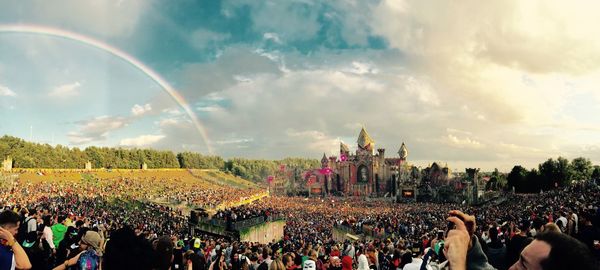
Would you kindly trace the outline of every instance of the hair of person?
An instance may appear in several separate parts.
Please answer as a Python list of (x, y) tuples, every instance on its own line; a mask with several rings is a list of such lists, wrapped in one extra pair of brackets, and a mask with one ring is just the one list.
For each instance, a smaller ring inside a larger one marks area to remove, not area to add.
[(401, 257), (401, 262), (399, 266), (400, 269), (404, 268), (405, 265), (411, 263), (413, 258), (412, 259), (412, 255), (410, 251), (403, 253)]
[(490, 228), (489, 228), (488, 232), (491, 240), (497, 240), (498, 238), (498, 229), (497, 231), (496, 227), (492, 227)]
[(190, 270), (201, 270), (205, 268), (205, 262), (204, 262), (202, 257), (192, 252), (192, 253), (186, 256), (186, 259), (191, 261), (192, 263), (192, 269)]
[(47, 215), (42, 218), (43, 220), (44, 227), (45, 226), (50, 227), (52, 224), (52, 217), (51, 215)]
[(278, 258), (271, 262), (271, 263), (268, 268), (270, 270), (286, 270), (286, 269), (283, 263), (280, 259), (279, 259)]
[(57, 223), (61, 223), (65, 221), (64, 220), (66, 219), (66, 216), (64, 215), (59, 215), (57, 219)]
[(284, 256), (283, 254), (282, 261), (285, 264), (283, 265), (287, 265), (288, 262), (292, 262), (292, 258), (291, 255), (287, 254), (285, 254)]
[(156, 265), (159, 270), (168, 270), (172, 264), (173, 254), (174, 245), (169, 236), (160, 236), (156, 241), (157, 243), (155, 252), (156, 254)]
[[(102, 264), (102, 269), (106, 270), (119, 269), (141, 269), (139, 270), (153, 269), (154, 266), (152, 260), (154, 253), (149, 242), (135, 235), (134, 231), (128, 227), (124, 227), (113, 232), (106, 246)], [(131, 259), (135, 257), (135, 261)]]
[(272, 254), (272, 250), (270, 248), (266, 247), (264, 249), (263, 247), (262, 253), (263, 259), (265, 259)]
[(317, 251), (313, 250), (310, 250), (308, 255), (309, 255), (310, 258), (316, 259), (318, 255)]
[(546, 242), (551, 248), (550, 252), (547, 258), (543, 259), (540, 263), (543, 270), (577, 269), (580, 270), (589, 270), (598, 269), (598, 263), (594, 258), (587, 246), (574, 238), (565, 234), (553, 232), (544, 232), (535, 236), (535, 240)]
[(543, 233), (544, 232), (552, 232), (561, 233), (561, 231), (559, 227), (554, 223), (548, 223), (544, 225)]
[(17, 226), (20, 220), (20, 219), (19, 215), (14, 212), (9, 210), (6, 210), (1, 213), (0, 214), (0, 226), (4, 227), (9, 225), (13, 226)]

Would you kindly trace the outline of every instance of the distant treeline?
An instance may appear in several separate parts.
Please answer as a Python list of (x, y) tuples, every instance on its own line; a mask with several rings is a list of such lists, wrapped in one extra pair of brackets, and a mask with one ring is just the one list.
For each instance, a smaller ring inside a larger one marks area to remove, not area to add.
[(507, 177), (507, 187), (514, 188), (516, 192), (523, 193), (531, 193), (569, 186), (574, 182), (587, 181), (600, 181), (600, 166), (592, 164), (589, 159), (581, 157), (575, 158), (571, 161), (563, 157), (559, 157), (555, 160), (551, 158), (544, 162), (538, 165), (538, 169), (534, 168), (530, 170), (518, 165), (513, 167)]
[(88, 160), (94, 168), (113, 168), (136, 169), (140, 168), (142, 163), (146, 163), (149, 168), (179, 168), (202, 169), (216, 169), (230, 172), (240, 177), (258, 182), (263, 181), (269, 176), (280, 172), (281, 165), (285, 164), (286, 171), (300, 171), (320, 166), (320, 162), (316, 159), (288, 158), (281, 160), (257, 160), (237, 158), (226, 160), (218, 156), (208, 156), (191, 152), (174, 153), (170, 151), (162, 151), (150, 149), (129, 149), (106, 147), (97, 147), (93, 146), (82, 149), (75, 147), (71, 148), (59, 145), (53, 147), (48, 144), (33, 143), (14, 137), (6, 135), (0, 138), (0, 159), (10, 156), (13, 161), (13, 168), (61, 168), (82, 169)]

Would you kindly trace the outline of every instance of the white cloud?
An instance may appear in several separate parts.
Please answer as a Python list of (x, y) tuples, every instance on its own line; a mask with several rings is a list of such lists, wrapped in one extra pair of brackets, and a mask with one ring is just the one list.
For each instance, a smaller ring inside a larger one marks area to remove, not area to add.
[(282, 44), (282, 42), (277, 34), (277, 33), (268, 32), (263, 34), (263, 39), (267, 40), (271, 40), (276, 43), (281, 44)]
[(134, 116), (141, 116), (151, 111), (152, 109), (151, 105), (150, 104), (140, 105), (136, 104), (132, 107), (131, 111)]
[(320, 131), (315, 130), (311, 130), (297, 131), (293, 129), (288, 129), (285, 133), (289, 136), (294, 140), (299, 140), (303, 142), (310, 150), (317, 152), (324, 152), (328, 155), (336, 154), (339, 150), (340, 139), (336, 137), (332, 137)]
[(120, 141), (120, 145), (123, 146), (132, 146), (136, 147), (147, 146), (154, 144), (166, 137), (163, 135), (143, 135), (133, 138), (129, 138), (123, 139)]
[(215, 112), (223, 109), (222, 108), (222, 107), (214, 105), (210, 106), (200, 106), (196, 108), (197, 111), (206, 112)]
[(233, 144), (242, 144), (250, 142), (254, 141), (253, 140), (252, 138), (243, 138), (241, 139), (220, 140), (213, 142), (218, 145)]
[(48, 96), (53, 97), (63, 98), (67, 98), (80, 95), (80, 93), (79, 89), (81, 85), (78, 81), (73, 83), (60, 85), (51, 90), (48, 94)]
[(2, 85), (0, 85), (0, 96), (4, 96), (15, 97), (16, 95), (16, 93), (7, 87)]
[(91, 119), (80, 121), (75, 123), (79, 125), (79, 129), (76, 131), (72, 131), (67, 134), (70, 143), (76, 145), (84, 144), (94, 142), (100, 142), (106, 140), (110, 132), (124, 127), (128, 125), (128, 120), (122, 117), (99, 116)]
[(455, 135), (451, 134), (446, 134), (448, 135), (444, 138), (446, 142), (447, 142), (452, 146), (459, 147), (474, 148), (478, 148), (485, 147), (485, 145), (478, 141), (470, 138), (471, 137), (459, 137)]
[(369, 74), (377, 74), (379, 71), (374, 65), (370, 63), (366, 63), (358, 61), (354, 61), (350, 64), (353, 65), (349, 68), (342, 69), (346, 72), (348, 72), (360, 75)]

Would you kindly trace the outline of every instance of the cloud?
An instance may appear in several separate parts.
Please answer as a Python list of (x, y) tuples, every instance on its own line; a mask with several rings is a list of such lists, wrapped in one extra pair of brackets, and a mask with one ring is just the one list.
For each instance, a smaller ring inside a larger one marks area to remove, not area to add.
[(150, 104), (140, 105), (136, 104), (132, 107), (131, 111), (134, 116), (141, 116), (151, 111), (152, 109), (151, 105)]
[(67, 98), (80, 95), (80, 91), (77, 89), (79, 89), (81, 85), (78, 81), (73, 83), (60, 85), (55, 87), (55, 88), (48, 93), (49, 98), (50, 97)]
[(335, 154), (339, 150), (340, 138), (333, 138), (324, 133), (320, 131), (315, 130), (311, 130), (297, 131), (293, 129), (288, 129), (286, 132), (287, 135), (293, 139), (303, 141), (310, 151), (311, 150), (317, 152), (322, 151), (330, 155)]
[[(3, 8), (0, 11), (0, 17), (13, 21), (22, 21), (26, 18), (27, 23), (31, 23), (70, 29), (77, 31), (91, 32), (102, 36), (115, 37), (129, 36), (134, 32), (142, 16), (149, 12), (150, 2), (142, 0), (112, 1), (95, 1), (59, 0), (50, 2), (42, 0), (34, 0), (32, 1), (11, 1), (3, 4)], [(68, 6), (68, 11), (64, 8)]]
[(79, 129), (76, 131), (68, 132), (67, 136), (71, 144), (76, 145), (105, 141), (110, 133), (111, 132), (127, 126), (128, 122), (127, 118), (119, 117), (104, 116), (100, 116), (91, 119), (75, 122), (79, 125)]
[(321, 28), (319, 21), (319, 17), (322, 6), (314, 1), (288, 1), (282, 2), (278, 1), (268, 2), (264, 2), (247, 0), (241, 1), (223, 1), (223, 10), (227, 11), (233, 9), (247, 8), (250, 14), (253, 30), (260, 33), (276, 33), (282, 40), (299, 41), (305, 41), (315, 38)]
[(468, 137), (459, 137), (455, 135), (451, 134), (447, 134), (447, 135), (448, 136), (444, 137), (444, 141), (448, 143), (452, 146), (462, 148), (480, 148), (485, 147), (485, 145), (478, 141)]
[(268, 40), (270, 40), (278, 44), (283, 44), (283, 43), (279, 37), (280, 36), (275, 33), (269, 32), (263, 34), (263, 39)]
[(133, 138), (129, 138), (123, 139), (120, 141), (120, 145), (123, 146), (132, 146), (136, 147), (147, 146), (152, 145), (165, 138), (165, 135), (143, 135)]
[(0, 85), (0, 96), (3, 96), (14, 97), (18, 95), (13, 91), (7, 87), (2, 85)]
[(201, 28), (196, 30), (191, 34), (190, 39), (191, 43), (198, 49), (204, 49), (209, 48), (229, 39), (232, 36), (228, 33), (219, 33), (207, 29)]

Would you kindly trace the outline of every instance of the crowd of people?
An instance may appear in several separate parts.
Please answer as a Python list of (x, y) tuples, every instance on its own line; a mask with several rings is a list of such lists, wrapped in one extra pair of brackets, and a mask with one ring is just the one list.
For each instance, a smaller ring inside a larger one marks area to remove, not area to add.
[[(472, 206), (461, 204), (409, 203), (402, 204), (337, 197), (323, 198), (269, 197), (242, 206), (219, 211), (211, 218), (238, 221), (274, 215), (285, 216), (284, 238), (267, 244), (239, 242), (218, 236), (190, 232), (188, 217), (181, 209), (159, 202), (180, 201), (198, 205), (214, 205), (254, 194), (258, 190), (234, 190), (184, 178), (136, 174), (114, 177), (85, 177), (76, 181), (69, 176), (56, 177), (51, 181), (35, 181), (25, 178), (16, 180), (0, 194), (0, 205), (4, 211), (0, 215), (0, 269), (191, 269), (214, 270), (290, 270), (295, 269), (318, 270), (388, 270), (441, 269), (448, 266), (452, 269), (559, 269), (565, 265), (582, 267), (576, 269), (598, 269), (597, 261), (600, 257), (600, 188), (593, 184), (582, 184), (533, 195), (506, 194), (503, 203)], [(224, 198), (217, 194), (231, 192)]]

